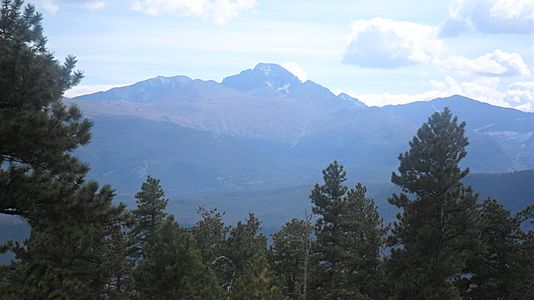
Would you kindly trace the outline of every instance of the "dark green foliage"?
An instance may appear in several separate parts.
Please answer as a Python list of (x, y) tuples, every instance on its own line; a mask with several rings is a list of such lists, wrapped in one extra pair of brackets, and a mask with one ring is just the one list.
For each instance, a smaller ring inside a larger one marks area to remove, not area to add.
[(255, 215), (251, 213), (245, 223), (239, 221), (235, 227), (231, 227), (226, 241), (225, 242), (222, 253), (232, 263), (223, 265), (224, 270), (217, 272), (222, 275), (219, 278), (223, 280), (223, 282), (229, 282), (234, 279), (247, 275), (247, 269), (251, 260), (257, 255), (266, 256), (267, 250), (267, 242), (266, 237), (259, 232), (261, 223)]
[(392, 294), (398, 299), (458, 299), (460, 292), (455, 285), (466, 272), (466, 262), (479, 252), (481, 246), (480, 225), (477, 209), (477, 197), (470, 188), (465, 188), (460, 181), (468, 173), (468, 169), (462, 170), (458, 164), (466, 155), (465, 147), (469, 144), (464, 135), (464, 123), (459, 124), (448, 109), (440, 113), (435, 113), (424, 123), (410, 143), (410, 150), (400, 155), (399, 175), (393, 173), (392, 182), (398, 185), (407, 194), (393, 195), (390, 202), (403, 210), (398, 216), (398, 222), (394, 224), (390, 244), (393, 248), (389, 260), (389, 274), (393, 288)]
[(107, 242), (109, 246), (108, 246), (106, 254), (108, 258), (105, 267), (110, 271), (107, 286), (108, 294), (111, 299), (130, 299), (134, 290), (134, 283), (133, 274), (135, 263), (135, 246), (134, 248), (135, 241), (131, 239), (130, 231), (134, 221), (130, 211), (123, 214), (120, 226), (115, 226), (112, 231)]
[(188, 232), (181, 229), (174, 221), (173, 217), (169, 216), (164, 220), (159, 228), (154, 234), (152, 241), (145, 245), (145, 256), (136, 270), (135, 275), (137, 292), (140, 299), (222, 299), (222, 289), (218, 286), (216, 278), (212, 271), (203, 263), (195, 242)]
[(345, 202), (345, 210), (341, 225), (342, 230), (347, 233), (345, 237), (346, 241), (344, 243), (350, 252), (346, 254), (346, 258), (345, 267), (353, 273), (347, 276), (347, 281), (352, 282), (356, 282), (360, 292), (373, 298), (381, 298), (385, 295), (382, 289), (383, 275), (383, 264), (380, 251), (384, 245), (387, 228), (383, 226), (383, 221), (373, 200), (366, 197), (366, 188), (359, 183), (354, 188), (348, 191)]
[(470, 264), (473, 276), (464, 280), (466, 288), (465, 298), (470, 299), (531, 299), (534, 295), (534, 276), (531, 271), (534, 266), (534, 250), (532, 246), (532, 232), (524, 232), (521, 228), (522, 223), (530, 217), (528, 208), (517, 214), (513, 215), (494, 199), (487, 199), (483, 204), (481, 209), (482, 233), (487, 245), (487, 250), (484, 254), (473, 259)]
[(521, 240), (519, 253), (518, 258), (518, 269), (515, 271), (521, 276), (517, 276), (518, 280), (514, 284), (514, 288), (512, 292), (511, 299), (534, 299), (534, 272), (531, 271), (534, 269), (534, 231), (531, 230), (523, 234), (522, 240)]
[(158, 179), (148, 176), (145, 182), (142, 184), (141, 189), (135, 196), (137, 200), (137, 208), (132, 211), (135, 221), (132, 231), (132, 238), (136, 245), (137, 256), (142, 257), (145, 246), (148, 244), (163, 220), (167, 214), (165, 210), (168, 200), (164, 198), (165, 194)]
[(27, 216), (36, 203), (51, 201), (40, 190), (40, 184), (47, 185), (50, 181), (62, 179), (69, 183), (79, 183), (87, 170), (86, 166), (78, 161), (70, 152), (79, 146), (89, 143), (91, 122), (83, 118), (79, 109), (73, 105), (67, 108), (61, 101), (63, 92), (79, 82), (82, 77), (81, 73), (74, 70), (76, 60), (69, 56), (64, 64), (60, 64), (46, 48), (46, 39), (42, 34), (41, 15), (35, 12), (34, 6), (29, 5), (23, 8), (23, 1), (17, 0), (12, 1), (4, 0), (0, 8), (0, 121), (0, 206), (0, 213)]
[(215, 259), (223, 254), (223, 248), (229, 229), (223, 222), (222, 219), (223, 214), (215, 210), (208, 211), (203, 208), (199, 208), (199, 212), (202, 218), (192, 227), (190, 231), (196, 241), (204, 263), (208, 265), (212, 264)]
[(84, 118), (76, 105), (66, 106), (62, 103), (63, 92), (78, 83), (83, 75), (78, 71), (74, 71), (76, 61), (74, 57), (68, 56), (63, 64), (57, 61), (46, 47), (46, 38), (42, 35), (41, 17), (30, 4), (24, 8), (21, 0), (3, 0), (0, 10), (0, 214), (17, 215), (23, 217), (31, 227), (30, 238), (22, 244), (9, 243), (0, 250), (10, 250), (16, 254), (16, 260), (13, 264), (2, 267), (0, 285), (1, 298), (24, 299), (92, 299), (110, 296), (113, 288), (108, 282), (114, 268), (112, 261), (121, 259), (113, 250), (111, 237), (124, 223), (124, 205), (112, 206), (113, 190), (108, 185), (100, 188), (95, 182), (83, 183), (88, 167), (71, 154), (74, 149), (89, 142), (91, 122)]
[(8, 274), (9, 284), (2, 289), (3, 294), (16, 298), (30, 299), (53, 298), (60, 298), (93, 299), (110, 293), (107, 283), (113, 272), (109, 262), (116, 258), (111, 245), (110, 235), (123, 225), (124, 219), (124, 206), (113, 207), (111, 201), (114, 193), (108, 185), (100, 189), (96, 183), (89, 183), (81, 187), (73, 194), (67, 194), (65, 198), (55, 199), (57, 208), (42, 215), (37, 222), (32, 223), (31, 236), (23, 246), (14, 245), (13, 250), (17, 257), (16, 263), (10, 266), (11, 270)]
[(475, 258), (471, 263), (471, 269), (474, 275), (466, 281), (467, 289), (466, 296), (472, 299), (507, 299), (512, 293), (515, 287), (515, 283), (525, 275), (518, 272), (519, 264), (520, 241), (522, 237), (522, 232), (520, 228), (521, 223), (519, 218), (512, 216), (503, 206), (493, 199), (488, 199), (482, 204), (481, 213), (482, 233), (487, 245), (487, 252), (482, 255)]
[(263, 254), (260, 253), (253, 256), (247, 263), (242, 276), (238, 277), (233, 285), (232, 290), (230, 295), (230, 299), (241, 300), (282, 300), (287, 299), (283, 295), (280, 289), (276, 283), (273, 275), (269, 268), (267, 260)]
[(308, 276), (306, 268), (308, 262), (305, 260), (309, 259), (311, 226), (304, 220), (293, 219), (292, 221), (285, 224), (285, 226), (273, 235), (273, 244), (271, 249), (272, 263), (274, 272), (281, 280), (283, 294), (292, 299), (302, 299), (304, 290), (305, 277)]
[(220, 286), (224, 288), (229, 298), (234, 299), (282, 299), (282, 294), (273, 275), (270, 270), (266, 258), (267, 254), (267, 246), (266, 237), (259, 233), (261, 223), (253, 214), (249, 214), (249, 218), (244, 222), (239, 221), (235, 227), (227, 227), (222, 221), (222, 214), (216, 210), (208, 211), (200, 207), (199, 211), (202, 217), (190, 231), (195, 238), (196, 243), (199, 247), (204, 263), (212, 268), (217, 276)]
[(191, 233), (195, 240), (200, 252), (203, 261), (205, 265), (210, 266), (215, 273), (218, 280), (219, 286), (223, 287), (227, 293), (231, 290), (233, 282), (236, 276), (236, 267), (233, 261), (226, 257), (227, 253), (226, 240), (228, 236), (229, 228), (223, 223), (222, 219), (223, 213), (218, 212), (216, 209), (208, 211), (201, 207), (198, 211), (202, 218), (190, 230)]
[(379, 289), (380, 265), (380, 250), (382, 246), (385, 231), (373, 201), (365, 197), (365, 188), (359, 184), (353, 189), (349, 190), (344, 184), (346, 174), (341, 166), (335, 161), (323, 171), (324, 184), (315, 186), (310, 197), (314, 205), (313, 212), (318, 215), (316, 226), (316, 245), (314, 252), (316, 263), (316, 271), (314, 275), (314, 294), (317, 298), (340, 299), (368, 299), (377, 295)]
[(250, 213), (248, 218), (245, 223), (239, 221), (235, 227), (231, 228), (226, 243), (226, 252), (229, 258), (233, 258), (233, 260), (236, 265), (238, 274), (243, 273), (248, 260), (257, 254), (265, 254), (267, 248), (266, 245), (266, 237), (260, 233), (261, 221), (252, 213)]

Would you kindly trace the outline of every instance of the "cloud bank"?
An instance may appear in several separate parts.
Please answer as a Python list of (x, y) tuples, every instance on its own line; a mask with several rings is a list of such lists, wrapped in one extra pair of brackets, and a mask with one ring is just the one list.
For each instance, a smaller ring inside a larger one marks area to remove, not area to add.
[(106, 1), (98, 0), (43, 0), (31, 0), (31, 2), (40, 6), (45, 10), (53, 15), (56, 15), (60, 9), (60, 6), (67, 4), (81, 5), (85, 6), (88, 10), (93, 11), (97, 11), (102, 9), (106, 7), (108, 3)]
[(435, 53), (439, 53), (443, 52), (443, 43), (439, 40), (435, 38), (436, 33), (434, 28), (416, 23), (406, 22), (400, 22), (383, 18), (374, 18), (367, 21), (360, 20), (353, 23), (352, 28), (352, 34), (349, 45), (343, 60), (344, 63), (358, 65), (363, 67), (378, 68), (396, 68), (407, 65), (432, 62)]
[(303, 82), (304, 82), (308, 79), (308, 75), (301, 66), (294, 62), (289, 62), (285, 63), (282, 63), (281, 66), (290, 72)]
[[(534, 0), (482, 1), (454, 1), (450, 7), (448, 19), (438, 28), (417, 23), (398, 21), (382, 18), (355, 21), (352, 25), (352, 32), (342, 62), (364, 68), (391, 70), (412, 65), (423, 65), (436, 67), (446, 75), (444, 80), (430, 80), (430, 89), (421, 93), (409, 94), (384, 93), (376, 94), (349, 93), (353, 96), (361, 99), (369, 105), (402, 104), (418, 100), (425, 100), (459, 94), (496, 105), (515, 108), (527, 111), (534, 111), (534, 82), (527, 81), (533, 77), (530, 68), (520, 54), (499, 49), (474, 57), (468, 57), (457, 53), (446, 46), (445, 31), (449, 34), (476, 30), (495, 33), (510, 32), (516, 34), (534, 32)], [(490, 20), (494, 23), (481, 23), (479, 8), (484, 7), (483, 13), (489, 16), (486, 21)], [(527, 23), (532, 23), (531, 27), (521, 27)], [(511, 80), (512, 84), (507, 85)]]
[(441, 36), (454, 36), (465, 32), (476, 31), (484, 33), (497, 33), (530, 34), (534, 33), (534, 0), (454, 0), (449, 7), (449, 15), (439, 28), (439, 32)]
[(135, 0), (131, 8), (134, 10), (143, 12), (150, 15), (173, 14), (202, 17), (212, 21), (216, 24), (223, 25), (243, 11), (250, 10), (256, 6), (256, 0)]
[(512, 75), (531, 76), (530, 69), (519, 54), (503, 51), (498, 49), (475, 58), (470, 58), (456, 54), (445, 46), (444, 40), (439, 37), (437, 28), (416, 23), (396, 21), (382, 18), (375, 18), (364, 21), (360, 20), (353, 23), (351, 37), (343, 59), (343, 63), (369, 68), (391, 69), (409, 65), (422, 64), (431, 64), (464, 74), (514, 76)]

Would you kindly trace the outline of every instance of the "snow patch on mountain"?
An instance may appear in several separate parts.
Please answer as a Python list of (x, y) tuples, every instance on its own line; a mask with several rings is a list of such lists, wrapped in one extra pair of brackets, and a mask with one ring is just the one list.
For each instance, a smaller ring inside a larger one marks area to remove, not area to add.
[(277, 90), (278, 92), (282, 92), (286, 94), (289, 94), (289, 87), (292, 85), (288, 83), (281, 87), (278, 87)]

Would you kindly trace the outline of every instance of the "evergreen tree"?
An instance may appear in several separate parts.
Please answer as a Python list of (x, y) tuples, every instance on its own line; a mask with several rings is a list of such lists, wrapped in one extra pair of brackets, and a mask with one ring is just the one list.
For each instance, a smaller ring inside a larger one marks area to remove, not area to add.
[[(516, 277), (517, 279), (513, 284), (512, 292), (508, 299), (519, 299), (523, 300), (530, 299), (534, 299), (534, 272), (531, 271), (534, 269), (534, 230), (530, 230), (522, 233), (522, 237), (519, 244), (519, 251), (517, 263), (518, 267), (516, 270)], [(532, 213), (534, 210), (534, 206), (531, 206), (530, 213), (530, 218), (534, 217)]]
[(29, 219), (36, 206), (49, 204), (58, 195), (53, 195), (55, 182), (60, 180), (62, 184), (74, 187), (80, 184), (87, 170), (87, 166), (79, 162), (71, 153), (74, 149), (89, 142), (91, 122), (82, 118), (81, 112), (75, 105), (65, 106), (62, 102), (62, 93), (78, 83), (82, 77), (82, 73), (74, 70), (76, 62), (74, 57), (68, 56), (63, 64), (60, 64), (46, 47), (46, 39), (42, 34), (41, 16), (32, 5), (23, 6), (23, 0), (3, 0), (0, 9), (0, 121), (0, 197), (0, 213), (21, 216)]
[(228, 235), (229, 229), (222, 221), (223, 214), (216, 210), (217, 209), (208, 211), (201, 207), (198, 211), (202, 217), (190, 230), (200, 251), (203, 263), (211, 268), (216, 275), (220, 286), (224, 288), (228, 294), (232, 287), (236, 271), (234, 263), (226, 256), (225, 249), (226, 240)]
[(133, 273), (135, 265), (134, 259), (135, 255), (134, 241), (131, 238), (130, 232), (134, 221), (130, 212), (125, 212), (122, 217), (122, 222), (113, 228), (107, 241), (106, 255), (107, 259), (105, 268), (110, 271), (107, 286), (107, 294), (109, 298), (118, 300), (123, 299), (132, 299), (134, 287)]
[(331, 299), (338, 299), (342, 291), (344, 283), (340, 281), (340, 277), (343, 272), (340, 266), (340, 259), (344, 250), (338, 243), (338, 238), (343, 234), (339, 226), (340, 221), (343, 210), (343, 198), (347, 192), (347, 188), (344, 184), (346, 177), (346, 173), (341, 166), (335, 161), (323, 171), (324, 185), (316, 184), (310, 195), (313, 206), (312, 210), (314, 214), (318, 215), (315, 231), (317, 240), (314, 249), (315, 264), (317, 268), (314, 275), (313, 281), (314, 290), (313, 294), (318, 298)]
[(138, 258), (142, 257), (145, 248), (167, 214), (165, 210), (168, 200), (164, 198), (165, 194), (158, 179), (148, 176), (145, 182), (142, 184), (141, 189), (135, 196), (137, 200), (137, 208), (132, 211), (135, 221), (132, 231), (132, 238), (135, 242), (135, 246)]
[(261, 223), (255, 215), (251, 213), (245, 223), (239, 221), (235, 227), (230, 227), (228, 237), (224, 243), (221, 255), (215, 259), (212, 264), (217, 273), (220, 285), (226, 288), (231, 292), (236, 279), (246, 276), (250, 261), (257, 255), (261, 255), (266, 258), (267, 250), (267, 240), (259, 231)]
[(140, 299), (222, 299), (222, 292), (212, 271), (202, 263), (201, 257), (194, 240), (189, 233), (181, 229), (174, 221), (172, 215), (164, 219), (159, 228), (155, 231), (151, 242), (146, 245), (144, 258), (140, 263), (135, 272), (136, 288)]
[(237, 278), (233, 288), (232, 289), (230, 299), (243, 300), (282, 300), (287, 299), (282, 293), (276, 282), (275, 278), (269, 269), (269, 265), (264, 255), (262, 253), (255, 255), (248, 261), (243, 275)]
[(378, 283), (380, 267), (380, 250), (385, 232), (382, 221), (372, 200), (365, 197), (365, 188), (359, 183), (355, 189), (348, 190), (344, 183), (347, 177), (343, 167), (336, 162), (332, 162), (323, 172), (324, 185), (315, 185), (310, 197), (314, 205), (313, 212), (318, 215), (316, 226), (316, 233), (317, 239), (314, 254), (316, 258), (316, 275), (314, 279), (314, 293), (317, 298), (326, 299), (368, 299), (378, 293)]
[(371, 298), (376, 299), (384, 298), (384, 292), (382, 287), (383, 277), (383, 264), (380, 251), (384, 245), (387, 228), (383, 226), (383, 221), (373, 200), (366, 196), (367, 188), (358, 182), (354, 189), (349, 190), (346, 196), (344, 212), (341, 221), (340, 226), (345, 234), (340, 244), (349, 250), (344, 253), (343, 267), (347, 270), (345, 280), (358, 288), (359, 292)]
[(62, 103), (62, 94), (81, 80), (82, 73), (74, 70), (76, 62), (74, 57), (68, 56), (63, 63), (58, 62), (47, 48), (41, 24), (41, 16), (32, 5), (23, 6), (22, 0), (3, 0), (0, 9), (0, 214), (16, 215), (24, 218), (32, 228), (30, 238), (22, 244), (12, 242), (0, 249), (13, 251), (16, 255), (16, 262), (4, 268), (1, 276), (0, 289), (2, 299), (95, 299), (107, 295), (110, 272), (109, 241), (112, 234), (123, 221), (124, 205), (112, 206), (113, 191), (108, 185), (100, 188), (95, 182), (84, 183), (88, 167), (71, 154), (74, 149), (89, 142), (91, 122), (83, 118), (79, 109), (73, 103), (67, 106)]
[[(217, 209), (208, 211), (203, 208), (199, 208), (199, 212), (202, 218), (191, 228), (190, 232), (195, 239), (202, 256), (204, 263), (208, 265), (212, 264), (215, 259), (223, 254), (223, 247), (227, 237), (229, 229), (223, 222), (222, 219), (223, 214), (216, 210)], [(217, 265), (214, 266), (216, 269)]]
[(515, 288), (516, 282), (520, 281), (526, 275), (518, 271), (521, 269), (519, 258), (523, 233), (520, 227), (521, 223), (521, 216), (511, 216), (513, 215), (494, 199), (488, 199), (483, 202), (481, 209), (481, 227), (482, 235), (487, 245), (486, 252), (482, 255), (475, 257), (469, 264), (474, 275), (465, 281), (466, 289), (465, 297), (471, 299), (509, 299)]
[(93, 182), (84, 185), (76, 191), (74, 195), (68, 194), (62, 199), (53, 199), (59, 208), (44, 212), (41, 218), (33, 218), (31, 235), (24, 245), (16, 245), (11, 249), (15, 252), (17, 260), (9, 276), (8, 284), (2, 288), (2, 295), (17, 299), (96, 299), (108, 294), (108, 282), (113, 270), (110, 267), (110, 236), (124, 221), (124, 206), (113, 207), (111, 202), (113, 197), (113, 190), (108, 186), (99, 189), (97, 184)]
[(457, 119), (452, 117), (451, 112), (446, 108), (443, 112), (435, 113), (424, 123), (410, 143), (410, 149), (399, 156), (400, 163), (399, 174), (392, 173), (392, 181), (405, 192), (391, 197), (390, 202), (403, 210), (398, 216), (398, 222), (394, 224), (390, 244), (393, 248), (389, 260), (389, 273), (393, 287), (392, 293), (395, 299), (458, 299), (460, 292), (456, 286), (462, 276), (467, 275), (466, 262), (479, 252), (481, 245), (480, 228), (477, 201), (477, 195), (469, 188), (464, 187), (460, 180), (468, 174), (468, 169), (461, 169), (459, 163), (466, 155), (465, 147), (469, 144), (464, 135), (465, 123), (458, 124)]
[(264, 235), (262, 235), (259, 231), (261, 224), (259, 220), (254, 214), (250, 213), (248, 218), (245, 223), (239, 221), (235, 227), (230, 229), (228, 239), (226, 240), (223, 253), (235, 264), (236, 272), (236, 276), (238, 277), (244, 274), (248, 265), (248, 261), (258, 254), (266, 256), (267, 246), (267, 241)]
[(310, 226), (303, 220), (294, 219), (287, 223), (277, 232), (273, 236), (273, 244), (271, 250), (273, 270), (276, 275), (281, 279), (283, 293), (288, 297), (294, 299), (302, 299), (303, 295), (306, 261), (308, 254), (310, 238)]

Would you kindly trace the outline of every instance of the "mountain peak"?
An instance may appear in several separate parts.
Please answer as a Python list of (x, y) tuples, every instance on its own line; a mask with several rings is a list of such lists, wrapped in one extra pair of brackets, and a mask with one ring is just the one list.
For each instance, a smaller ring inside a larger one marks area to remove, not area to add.
[(277, 64), (271, 63), (259, 63), (254, 67), (253, 71), (258, 72), (263, 72), (263, 73), (266, 78), (276, 76), (287, 76), (292, 77), (290, 76), (295, 76), (283, 67)]
[(296, 87), (302, 83), (296, 76), (278, 64), (266, 63), (260, 63), (252, 69), (248, 69), (240, 72), (239, 74), (227, 77), (223, 79), (222, 84), (230, 88), (243, 91), (258, 89), (273, 89), (282, 94), (288, 94), (292, 88)]

